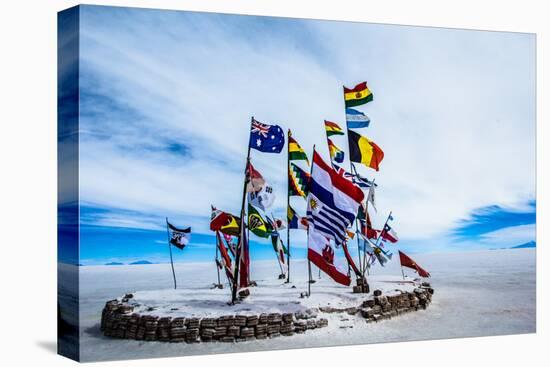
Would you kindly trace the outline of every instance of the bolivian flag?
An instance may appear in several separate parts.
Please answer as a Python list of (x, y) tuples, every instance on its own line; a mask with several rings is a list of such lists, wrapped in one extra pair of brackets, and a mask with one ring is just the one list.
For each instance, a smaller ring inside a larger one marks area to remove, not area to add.
[(384, 153), (380, 147), (365, 137), (360, 135), (353, 131), (348, 129), (348, 136), (350, 155), (350, 160), (353, 162), (361, 163), (378, 171), (379, 169), (379, 165), (384, 157)]
[(305, 160), (309, 166), (309, 162), (307, 156), (307, 155), (304, 150), (292, 136), (292, 135), (289, 129), (288, 134), (288, 142), (289, 146), (288, 147), (289, 151), (288, 154), (288, 158), (290, 161), (295, 160)]
[(344, 134), (343, 130), (339, 127), (339, 125), (333, 122), (325, 120), (324, 122), (325, 124), (326, 133), (327, 137), (329, 137), (335, 135), (344, 135)]
[(311, 177), (310, 174), (306, 172), (299, 167), (292, 163), (291, 162), (289, 169), (289, 196), (300, 196), (306, 198), (308, 194)]
[(362, 82), (354, 87), (353, 89), (349, 89), (344, 86), (344, 92), (345, 106), (346, 108), (353, 107), (365, 104), (373, 100), (373, 95), (367, 86), (367, 82)]

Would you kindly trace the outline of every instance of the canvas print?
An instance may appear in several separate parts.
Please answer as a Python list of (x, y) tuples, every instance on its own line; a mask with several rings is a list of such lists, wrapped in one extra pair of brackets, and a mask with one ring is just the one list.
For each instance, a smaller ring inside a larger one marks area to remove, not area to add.
[(115, 7), (79, 6), (59, 12), (58, 157), (59, 167), (58, 322), (59, 354), (81, 361), (115, 360), (529, 333), (536, 332), (535, 35), (531, 34)]

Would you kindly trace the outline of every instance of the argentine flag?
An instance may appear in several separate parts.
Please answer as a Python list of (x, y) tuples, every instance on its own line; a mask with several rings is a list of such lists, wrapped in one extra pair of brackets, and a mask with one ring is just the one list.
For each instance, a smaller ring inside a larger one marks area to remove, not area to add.
[(352, 129), (368, 127), (370, 123), (370, 121), (369, 117), (364, 114), (363, 113), (352, 108), (346, 108), (346, 119), (348, 128)]

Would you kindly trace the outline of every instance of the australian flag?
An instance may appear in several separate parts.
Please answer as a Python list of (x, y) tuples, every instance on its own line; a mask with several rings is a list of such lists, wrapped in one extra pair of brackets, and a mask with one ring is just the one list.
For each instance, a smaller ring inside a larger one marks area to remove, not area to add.
[(252, 123), (249, 143), (251, 148), (267, 153), (280, 153), (284, 146), (285, 142), (285, 138), (284, 133), (280, 126), (276, 125), (268, 125), (259, 122), (253, 118)]

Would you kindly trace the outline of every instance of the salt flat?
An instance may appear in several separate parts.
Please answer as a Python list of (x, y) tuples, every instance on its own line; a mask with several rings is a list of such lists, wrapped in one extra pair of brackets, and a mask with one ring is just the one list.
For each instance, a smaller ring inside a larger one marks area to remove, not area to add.
[[(173, 286), (170, 264), (119, 266), (88, 266), (80, 268), (81, 361), (124, 359), (266, 350), (352, 344), (530, 333), (536, 331), (536, 294), (535, 249), (521, 249), (437, 254), (418, 254), (413, 257), (433, 275), (430, 281), (435, 290), (433, 301), (428, 309), (377, 323), (365, 323), (363, 318), (341, 314), (323, 314), (329, 321), (329, 327), (289, 337), (232, 344), (221, 343), (187, 344), (176, 344), (113, 339), (102, 336), (99, 330), (99, 322), (105, 301), (119, 297), (128, 292), (135, 292), (138, 299), (152, 303), (160, 310), (169, 311), (168, 305), (176, 302), (180, 312), (203, 316), (230, 313), (235, 308), (226, 304), (229, 299), (229, 289), (209, 289), (216, 280), (215, 266), (210, 263), (175, 264), (179, 290), (168, 290)], [(333, 306), (355, 304), (358, 296), (351, 293), (351, 289), (334, 283), (324, 274), (319, 280), (317, 271), (313, 266), (316, 283), (312, 285), (312, 298), (304, 300), (299, 298), (300, 293), (307, 290), (307, 267), (304, 259), (292, 262), (290, 286), (277, 279), (278, 265), (273, 261), (252, 261), (251, 276), (259, 285), (251, 289), (252, 295), (238, 307), (239, 311), (256, 310), (292, 310), (328, 302)], [(395, 259), (385, 268), (376, 267), (372, 270), (371, 285), (388, 292), (393, 289), (412, 286), (385, 282), (401, 279), (399, 264)], [(407, 274), (414, 278), (414, 273), (406, 270)]]

